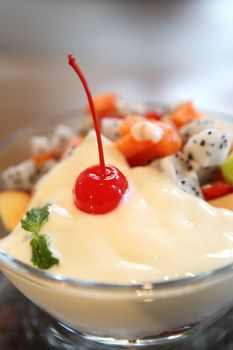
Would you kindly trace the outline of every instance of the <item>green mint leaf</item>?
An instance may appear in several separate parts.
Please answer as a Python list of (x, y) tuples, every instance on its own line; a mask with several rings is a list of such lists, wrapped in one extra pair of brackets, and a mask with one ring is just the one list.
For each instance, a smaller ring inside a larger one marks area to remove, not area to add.
[(21, 225), (23, 229), (32, 233), (35, 235), (30, 241), (30, 245), (32, 249), (32, 256), (31, 260), (34, 265), (41, 269), (48, 269), (54, 265), (59, 265), (59, 259), (55, 258), (49, 248), (49, 243), (46, 235), (39, 233), (43, 224), (47, 223), (50, 212), (50, 203), (41, 208), (33, 208), (26, 213), (26, 217), (21, 220)]
[(43, 224), (45, 224), (47, 222), (50, 211), (49, 212), (50, 204), (48, 204), (41, 208), (34, 208), (27, 212), (26, 215), (25, 219), (22, 219), (21, 222), (21, 227), (25, 230), (34, 233), (34, 234), (38, 234)]
[(54, 265), (58, 265), (59, 263), (59, 259), (55, 258), (52, 254), (52, 253), (49, 249), (47, 238), (44, 234), (37, 234), (30, 242), (30, 244), (32, 248), (32, 258), (31, 260), (33, 264), (39, 268), (44, 270), (48, 269)]

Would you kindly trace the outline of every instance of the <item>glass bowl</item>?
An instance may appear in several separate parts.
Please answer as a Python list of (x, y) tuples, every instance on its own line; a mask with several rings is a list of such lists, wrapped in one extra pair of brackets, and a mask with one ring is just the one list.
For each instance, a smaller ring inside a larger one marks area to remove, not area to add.
[[(202, 273), (194, 277), (165, 281), (148, 281), (143, 283), (125, 284), (121, 283), (117, 284), (73, 279), (43, 271), (27, 265), (0, 251), (0, 267), (2, 271), (17, 288), (34, 303), (54, 317), (58, 321), (56, 329), (53, 328), (53, 336), (58, 340), (56, 348), (65, 344), (69, 344), (69, 349), (76, 349), (76, 339), (80, 334), (87, 339), (104, 344), (123, 346), (144, 346), (152, 344), (160, 346), (177, 342), (208, 326), (227, 312), (233, 306), (233, 263), (213, 270)], [(82, 125), (83, 111), (72, 111), (55, 117), (42, 119), (15, 133), (0, 144), (0, 172), (8, 166), (26, 159), (28, 155), (28, 143), (31, 136), (45, 134), (52, 130), (55, 125), (62, 122), (77, 127)], [(231, 122), (231, 117), (225, 116), (208, 111), (208, 115)], [(2, 238), (6, 233), (1, 228)]]

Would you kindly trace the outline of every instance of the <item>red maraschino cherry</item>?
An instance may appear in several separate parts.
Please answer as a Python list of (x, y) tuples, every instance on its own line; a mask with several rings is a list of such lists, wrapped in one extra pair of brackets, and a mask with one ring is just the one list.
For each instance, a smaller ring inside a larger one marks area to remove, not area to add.
[(77, 177), (73, 190), (74, 198), (74, 202), (78, 209), (91, 214), (104, 214), (113, 210), (118, 206), (128, 187), (128, 181), (122, 172), (114, 166), (105, 164), (104, 155), (101, 137), (99, 122), (97, 117), (93, 100), (91, 93), (84, 75), (71, 54), (68, 54), (68, 62), (78, 75), (82, 83), (86, 93), (94, 123), (96, 133), (99, 155), (99, 164), (90, 167), (86, 169)]

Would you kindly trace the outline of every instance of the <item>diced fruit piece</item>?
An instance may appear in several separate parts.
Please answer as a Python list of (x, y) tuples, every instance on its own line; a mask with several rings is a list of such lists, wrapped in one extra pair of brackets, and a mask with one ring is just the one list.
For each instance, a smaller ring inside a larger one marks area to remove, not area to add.
[[(153, 142), (155, 141), (149, 140), (142, 140), (140, 141), (136, 140), (134, 136), (130, 133), (127, 134), (118, 140), (115, 144), (115, 145), (124, 155), (128, 159), (149, 149), (154, 146), (162, 144), (162, 148), (164, 146), (163, 143), (166, 138), (168, 142), (172, 141), (169, 135), (171, 130), (171, 132), (176, 134), (179, 139), (180, 141), (180, 139), (177, 133), (169, 126), (163, 123), (159, 122), (147, 122), (159, 129), (161, 129), (161, 137), (159, 137), (159, 141)], [(142, 122), (137, 122), (131, 127), (135, 127), (137, 124)], [(155, 150), (153, 150), (153, 155), (155, 152)], [(142, 119), (145, 121), (145, 118)], [(154, 157), (152, 156), (151, 160)], [(145, 161), (146, 165), (147, 161)]]
[(3, 183), (5, 189), (26, 191), (30, 191), (34, 185), (38, 178), (38, 171), (37, 166), (33, 160), (29, 159), (22, 162), (16, 165), (13, 165), (7, 168), (3, 171), (1, 175), (3, 182)]
[(182, 156), (180, 152), (177, 152), (176, 154), (165, 157), (158, 159), (153, 160), (150, 165), (154, 168), (160, 172), (164, 173), (171, 181), (177, 185), (179, 184), (180, 180), (181, 180), (185, 177), (187, 173), (185, 165), (182, 160)]
[[(96, 95), (93, 99), (96, 112), (98, 117), (100, 118), (108, 116), (112, 116), (117, 114), (117, 109), (116, 104), (117, 94), (113, 93), (105, 93), (107, 94)], [(88, 106), (87, 111), (87, 113), (90, 114), (90, 110)]]
[(197, 173), (193, 171), (186, 171), (185, 164), (183, 164), (182, 158), (179, 151), (176, 154), (155, 160), (150, 165), (155, 168), (159, 171), (163, 173), (174, 183), (181, 189), (186, 192), (195, 196), (202, 198), (202, 194), (198, 178)]
[(51, 160), (56, 159), (57, 155), (58, 156), (57, 152), (53, 151), (50, 151), (46, 153), (43, 153), (32, 156), (32, 160), (38, 165), (40, 166), (47, 162), (47, 161)]
[(179, 128), (191, 122), (200, 118), (200, 113), (194, 109), (192, 102), (187, 102), (179, 105), (170, 113), (170, 118), (177, 128)]
[(7, 190), (0, 192), (0, 216), (3, 223), (5, 227), (8, 231), (11, 231), (17, 224), (25, 212), (29, 203), (31, 197), (29, 193), (21, 191)]
[(225, 161), (222, 165), (221, 167), (222, 173), (226, 182), (227, 182), (233, 185), (233, 154), (231, 154)]
[(130, 134), (133, 136), (135, 140), (140, 141), (149, 141), (149, 140), (156, 143), (160, 141), (162, 139), (164, 131), (158, 123), (156, 123), (145, 120), (146, 121), (139, 122), (133, 125), (131, 129), (130, 130)]
[(209, 201), (209, 204), (213, 205), (214, 207), (228, 209), (233, 211), (233, 193), (230, 193), (230, 194), (223, 196), (213, 200)]
[(122, 123), (120, 127), (120, 133), (123, 137), (124, 136), (130, 133), (130, 130), (134, 124), (135, 125), (138, 122), (145, 121), (145, 118), (141, 116), (137, 115), (129, 115), (124, 118)]
[(51, 151), (51, 146), (50, 141), (48, 136), (32, 136), (29, 142), (30, 142), (30, 148), (32, 157), (33, 156), (35, 156), (39, 154), (45, 154)]
[(74, 150), (82, 143), (83, 139), (82, 137), (77, 137), (79, 136), (72, 138), (65, 149), (61, 156), (61, 159), (64, 159), (71, 155)]
[(38, 165), (42, 165), (49, 160), (51, 160), (59, 156), (62, 152), (71, 138), (75, 136), (75, 131), (71, 127), (64, 124), (58, 124), (55, 128), (51, 134), (47, 136), (33, 136), (30, 141), (30, 147), (33, 161)]
[(192, 136), (185, 145), (183, 149), (184, 154), (192, 161), (196, 162), (203, 167), (219, 166), (224, 163), (229, 153), (232, 142), (232, 135), (227, 131), (223, 131), (216, 129), (205, 129), (200, 132)]
[(208, 184), (206, 184), (201, 187), (202, 191), (203, 194), (206, 200), (209, 200), (221, 197), (232, 192), (233, 192), (233, 187), (229, 184), (223, 181), (218, 181)]
[(136, 115), (128, 115), (124, 118), (123, 119), (120, 128), (120, 134), (123, 136), (128, 134), (133, 126), (137, 123), (140, 122), (146, 121), (155, 122), (159, 120), (162, 117), (154, 113), (149, 113), (144, 116)]
[(115, 145), (121, 153), (123, 153), (126, 158), (129, 158), (143, 151), (153, 145), (153, 142), (151, 141), (136, 141), (134, 137), (129, 133), (118, 140), (115, 144)]
[(188, 193), (194, 196), (196, 196), (200, 198), (203, 198), (202, 192), (200, 186), (197, 174), (195, 171), (189, 171), (184, 178), (180, 179), (178, 185), (183, 191)]
[(205, 118), (205, 119), (196, 120), (180, 128), (179, 131), (180, 134), (184, 143), (186, 143), (187, 142), (189, 138), (205, 129), (209, 128), (209, 129), (214, 127), (214, 123), (213, 119), (209, 119)]
[(151, 160), (155, 158), (159, 158), (167, 156), (177, 152), (181, 147), (181, 139), (177, 132), (173, 128), (168, 125), (163, 123), (157, 122), (163, 130), (163, 135), (160, 141), (156, 143), (149, 141), (144, 141), (144, 148), (143, 148), (137, 152), (130, 152), (134, 154), (128, 157), (128, 161), (131, 166), (136, 166), (145, 165)]
[(119, 118), (113, 117), (115, 118), (108, 117), (105, 117), (101, 118), (101, 133), (110, 140), (112, 141), (116, 141), (120, 136), (120, 127), (123, 122), (123, 118)]
[(58, 125), (57, 125), (49, 137), (49, 142), (51, 146), (51, 150), (53, 150), (59, 154), (61, 154), (61, 153), (67, 145), (70, 140), (74, 137), (75, 137), (75, 131), (69, 126), (64, 124), (60, 124)]
[(149, 120), (153, 121), (157, 121), (161, 120), (162, 116), (162, 115), (157, 112), (153, 111), (148, 111), (150, 112), (145, 113), (144, 117)]

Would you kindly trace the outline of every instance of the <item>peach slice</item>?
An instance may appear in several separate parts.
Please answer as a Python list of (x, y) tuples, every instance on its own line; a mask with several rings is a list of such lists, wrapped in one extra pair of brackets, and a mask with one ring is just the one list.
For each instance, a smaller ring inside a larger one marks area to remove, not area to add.
[[(116, 93), (107, 93), (105, 94), (95, 95), (93, 99), (95, 108), (97, 114), (100, 119), (103, 117), (116, 115), (117, 113), (117, 109), (116, 105), (117, 95)], [(90, 114), (90, 110), (88, 106), (87, 109), (87, 113)]]
[(13, 190), (5, 190), (0, 192), (0, 217), (4, 226), (5, 226), (6, 230), (10, 231), (13, 230), (25, 212), (29, 203), (31, 197), (29, 193), (21, 191)]
[(200, 113), (196, 110), (195, 109), (191, 101), (188, 102), (182, 103), (176, 107), (173, 111), (170, 112), (170, 117), (171, 121), (175, 124), (177, 128), (179, 128), (195, 120), (200, 119)]
[(230, 193), (230, 194), (223, 196), (213, 200), (209, 201), (209, 204), (213, 205), (214, 207), (228, 209), (233, 211), (233, 193)]

